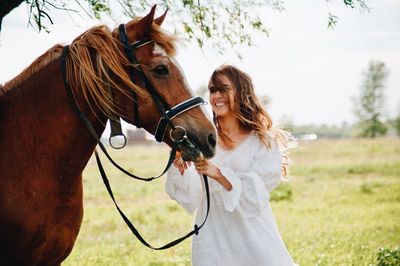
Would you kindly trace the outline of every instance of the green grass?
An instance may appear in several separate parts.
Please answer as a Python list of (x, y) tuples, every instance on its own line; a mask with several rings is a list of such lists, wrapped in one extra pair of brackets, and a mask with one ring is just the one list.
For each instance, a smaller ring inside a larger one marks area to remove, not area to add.
[[(295, 261), (303, 266), (314, 265), (376, 265), (380, 248), (395, 250), (400, 244), (400, 139), (351, 140), (321, 140), (301, 143), (291, 154), (295, 163), (291, 169), (291, 179), (289, 183), (283, 183), (271, 196), (271, 204), (282, 236)], [(116, 210), (103, 185), (93, 157), (84, 171), (84, 199), (85, 213), (80, 233), (73, 251), (63, 265), (164, 265), (190, 265), (190, 239), (167, 251), (153, 251), (141, 245), (137, 239), (133, 237)], [(168, 198), (163, 188), (164, 178), (149, 183), (132, 180), (120, 173), (103, 159), (103, 161), (118, 201), (125, 212), (145, 238), (153, 245), (160, 246), (192, 230), (193, 217), (185, 213), (182, 208)], [(132, 172), (146, 176), (155, 175), (162, 171), (168, 156), (168, 147), (157, 145), (146, 147), (132, 146), (122, 151), (112, 151), (113, 157)]]

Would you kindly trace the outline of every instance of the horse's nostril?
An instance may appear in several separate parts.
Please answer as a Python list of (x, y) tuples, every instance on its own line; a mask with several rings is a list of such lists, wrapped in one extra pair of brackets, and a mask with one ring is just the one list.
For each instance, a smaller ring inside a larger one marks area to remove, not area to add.
[(216, 140), (214, 134), (210, 134), (208, 137), (208, 141), (211, 146), (214, 147), (216, 146)]

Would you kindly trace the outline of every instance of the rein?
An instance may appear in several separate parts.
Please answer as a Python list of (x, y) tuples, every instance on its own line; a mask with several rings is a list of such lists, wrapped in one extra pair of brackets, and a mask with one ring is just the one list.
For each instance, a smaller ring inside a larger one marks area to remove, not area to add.
[[(171, 138), (173, 142), (172, 148), (169, 159), (165, 168), (159, 176), (146, 178), (137, 176), (127, 171), (115, 162), (108, 153), (87, 117), (80, 109), (74, 100), (73, 93), (66, 76), (67, 60), (69, 45), (64, 47), (61, 57), (61, 68), (64, 81), (64, 85), (76, 111), (83, 123), (109, 160), (114, 166), (125, 174), (133, 178), (144, 181), (151, 181), (164, 175), (173, 162), (179, 145), (194, 146), (188, 138), (186, 134), (186, 130), (180, 126), (174, 126), (171, 121), (175, 117), (184, 112), (205, 103), (201, 97), (195, 97), (181, 103), (170, 109), (165, 101), (158, 94), (140, 68), (138, 68), (138, 75), (142, 84), (150, 93), (161, 115), (155, 134), (156, 140), (161, 143), (164, 139), (166, 129), (169, 124), (171, 128), (170, 135), (175, 129), (184, 130), (184, 135), (178, 140)], [(160, 247), (155, 247), (149, 244), (140, 234), (123, 212), (115, 199), (113, 192), (97, 151), (95, 149), (95, 155), (99, 170), (106, 188), (118, 211), (121, 216), (134, 235), (140, 240), (142, 244), (151, 249), (156, 250), (164, 250), (176, 245), (194, 234), (198, 234), (208, 218), (210, 206), (210, 200), (208, 180), (207, 176), (203, 175), (204, 184), (206, 193), (207, 205), (206, 215), (204, 220), (199, 226), (195, 223), (194, 229), (185, 235), (169, 243)], [(138, 63), (134, 54), (134, 49), (147, 44), (152, 41), (142, 40), (137, 41), (132, 44), (129, 44), (124, 24), (119, 25), (120, 39), (124, 46), (128, 59), (133, 66)], [(134, 106), (135, 124), (140, 125), (136, 93), (132, 91)], [(135, 69), (131, 66), (129, 66), (129, 76), (134, 83)]]

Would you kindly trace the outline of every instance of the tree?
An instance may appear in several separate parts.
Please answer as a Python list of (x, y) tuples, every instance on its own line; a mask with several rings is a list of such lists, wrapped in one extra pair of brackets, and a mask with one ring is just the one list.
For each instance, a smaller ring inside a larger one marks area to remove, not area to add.
[[(99, 18), (104, 15), (112, 16), (114, 10), (121, 10), (126, 16), (133, 17), (144, 14), (150, 9), (150, 5), (157, 4), (164, 9), (168, 8), (172, 15), (168, 18), (174, 20), (174, 25), (181, 25), (176, 28), (177, 33), (183, 33), (190, 39), (194, 39), (201, 48), (207, 39), (207, 45), (215, 48), (220, 52), (229, 47), (233, 47), (238, 44), (251, 46), (253, 45), (252, 36), (254, 32), (269, 33), (263, 21), (259, 16), (259, 10), (265, 7), (271, 8), (278, 11), (284, 11), (284, 0), (234, 0), (230, 1), (220, 0), (178, 0), (174, 1), (156, 0), (152, 1), (122, 0), (115, 1), (101, 0), (67, 1), (69, 0), (0, 0), (0, 31), (3, 17), (20, 4), (24, 3), (28, 6), (29, 14), (29, 24), (40, 31), (43, 30), (48, 31), (48, 25), (53, 23), (52, 12), (56, 10), (61, 10), (71, 13), (76, 13), (83, 12), (89, 17), (93, 16)], [(343, 2), (345, 6), (362, 10), (369, 10), (366, 4), (366, 0), (335, 0)], [(334, 14), (329, 13), (328, 23), (328, 27), (332, 28), (337, 23), (338, 19)]]
[(358, 97), (353, 99), (355, 105), (354, 112), (358, 119), (358, 124), (361, 130), (361, 136), (366, 137), (374, 138), (380, 135), (385, 135), (388, 129), (382, 119), (385, 99), (384, 96), (384, 82), (387, 77), (388, 73), (385, 63), (378, 61), (369, 61), (368, 71), (363, 71), (363, 80)]

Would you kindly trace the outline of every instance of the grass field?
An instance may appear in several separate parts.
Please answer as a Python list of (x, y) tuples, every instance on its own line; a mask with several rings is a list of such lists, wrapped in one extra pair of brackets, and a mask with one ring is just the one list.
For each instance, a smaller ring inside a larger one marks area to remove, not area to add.
[[(303, 143), (291, 153), (295, 163), (291, 170), (291, 182), (282, 184), (273, 192), (271, 204), (282, 236), (295, 261), (303, 266), (314, 265), (376, 265), (376, 259), (379, 248), (393, 249), (400, 245), (400, 139), (357, 140), (321, 140)], [(133, 237), (116, 210), (102, 182), (93, 157), (84, 171), (84, 199), (85, 213), (80, 233), (74, 248), (64, 265), (190, 265), (190, 239), (167, 251), (153, 251), (141, 245), (137, 239)], [(192, 227), (193, 216), (187, 214), (165, 194), (163, 186), (164, 178), (149, 183), (132, 180), (121, 174), (104, 159), (104, 163), (117, 199), (121, 206), (147, 240), (155, 246), (160, 246), (190, 231)], [(169, 149), (164, 146), (154, 145), (149, 147), (132, 146), (122, 151), (112, 151), (113, 157), (132, 172), (146, 176), (158, 174), (166, 163)]]

